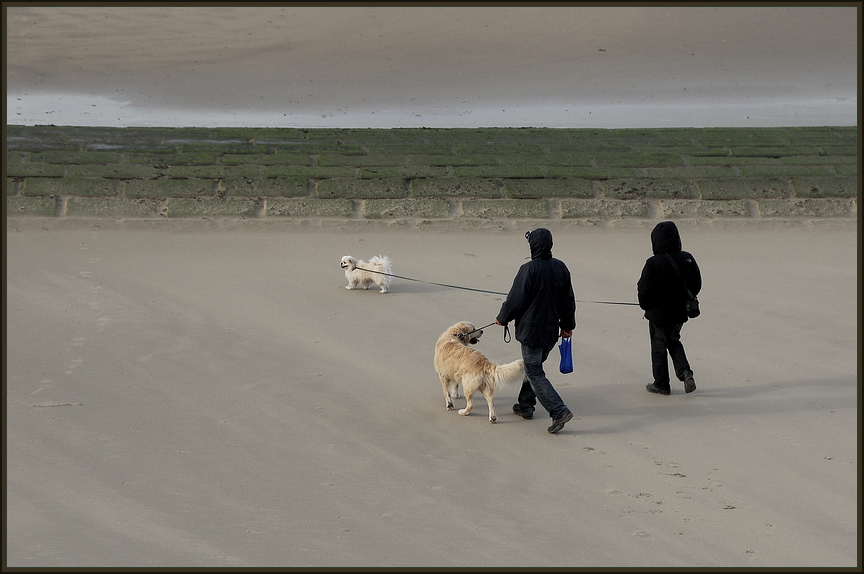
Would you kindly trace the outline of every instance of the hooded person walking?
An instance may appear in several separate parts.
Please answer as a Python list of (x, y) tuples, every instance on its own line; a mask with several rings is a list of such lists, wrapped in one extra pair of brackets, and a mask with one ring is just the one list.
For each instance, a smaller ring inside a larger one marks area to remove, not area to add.
[(682, 243), (677, 226), (671, 221), (664, 221), (657, 224), (651, 232), (651, 239), (653, 256), (647, 259), (637, 284), (638, 303), (649, 323), (649, 328), (653, 382), (645, 386), (649, 392), (665, 395), (671, 395), (669, 364), (671, 358), (676, 378), (684, 383), (684, 389), (687, 394), (696, 390), (695, 380), (680, 337), (682, 325), (689, 320), (686, 307), (688, 299), (687, 290), (695, 297), (702, 288), (702, 280), (700, 270), (692, 254), (682, 250)]
[(495, 324), (505, 326), (511, 321), (515, 321), (515, 338), (520, 342), (525, 368), (525, 377), (518, 396), (518, 403), (513, 406), (513, 411), (524, 419), (532, 419), (537, 400), (551, 415), (552, 424), (547, 430), (552, 434), (559, 432), (573, 417), (572, 413), (549, 381), (544, 371), (543, 364), (560, 337), (571, 337), (576, 325), (575, 317), (576, 303), (569, 270), (563, 262), (552, 257), (553, 234), (547, 229), (539, 228), (526, 233), (532, 259), (520, 267), (509, 292), (496, 318)]

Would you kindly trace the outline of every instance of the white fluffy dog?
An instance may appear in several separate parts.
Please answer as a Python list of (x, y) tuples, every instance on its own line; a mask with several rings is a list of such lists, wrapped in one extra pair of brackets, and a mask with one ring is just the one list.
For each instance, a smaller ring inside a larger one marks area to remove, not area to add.
[(461, 383), (463, 393), (466, 399), (466, 407), (457, 411), (461, 415), (468, 415), (473, 407), (472, 396), (479, 390), (486, 400), (489, 408), (489, 421), (493, 423), (498, 422), (493, 402), (493, 394), (496, 389), (508, 384), (522, 381), (524, 377), (524, 363), (522, 359), (501, 365), (490, 362), (481, 352), (469, 346), (478, 343), (484, 331), (476, 329), (472, 323), (463, 321), (452, 326), (440, 335), (435, 347), (434, 365), (442, 384), (446, 410), (454, 410), (453, 398), (458, 398), (458, 387)]
[(386, 256), (373, 256), (369, 261), (358, 260), (351, 256), (345, 256), (341, 258), (340, 267), (344, 269), (348, 284), (345, 288), (350, 290), (359, 287), (366, 290), (373, 284), (379, 285), (381, 293), (387, 293), (392, 279), (392, 261)]

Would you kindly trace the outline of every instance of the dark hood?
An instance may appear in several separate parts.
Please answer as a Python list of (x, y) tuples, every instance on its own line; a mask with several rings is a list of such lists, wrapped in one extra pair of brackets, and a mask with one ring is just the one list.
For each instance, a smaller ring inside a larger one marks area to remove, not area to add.
[(652, 250), (654, 254), (669, 253), (674, 253), (682, 250), (682, 246), (679, 232), (674, 222), (670, 221), (663, 221), (656, 225), (651, 234)]
[(527, 235), (531, 253), (531, 259), (551, 259), (552, 255), (551, 251), (553, 243), (552, 233), (547, 229), (543, 228), (539, 228), (532, 231)]

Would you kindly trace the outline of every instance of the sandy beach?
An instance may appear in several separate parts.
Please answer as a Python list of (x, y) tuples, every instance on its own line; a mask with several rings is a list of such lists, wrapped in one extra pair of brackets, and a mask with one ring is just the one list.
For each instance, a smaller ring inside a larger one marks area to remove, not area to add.
[[(489, 424), (482, 399), (470, 417), (447, 411), (432, 360), (437, 335), (458, 320), (492, 323), (517, 270), (529, 254), (523, 232), (547, 222), (516, 222), (476, 230), (189, 221), (130, 221), (8, 218), (6, 233), (6, 570), (29, 568), (553, 568), (856, 568), (860, 571), (858, 221), (772, 222), (742, 225), (705, 220), (679, 221), (683, 242), (703, 269), (702, 316), (685, 324), (682, 338), (696, 376), (697, 392), (659, 396), (645, 392), (651, 376), (647, 322), (633, 302), (655, 222), (555, 225), (553, 253), (570, 267), (578, 303), (573, 374), (561, 375), (554, 350), (546, 369), (576, 418), (555, 436), (542, 409), (528, 422), (511, 413), (517, 387), (495, 394), (499, 423)], [(725, 127), (857, 125), (858, 7), (715, 7), (469, 8), (179, 7), (62, 6), (7, 6), (7, 125), (361, 127)], [(395, 261), (392, 291), (348, 291), (339, 260), (344, 254), (366, 259), (381, 252)], [(497, 363), (519, 358), (519, 345), (490, 326), (478, 348)]]
[[(547, 364), (553, 383), (576, 416), (559, 435), (549, 435), (544, 411), (528, 422), (511, 413), (516, 387), (496, 393), (500, 422), (490, 425), (481, 405), (467, 418), (446, 410), (431, 358), (438, 333), (459, 319), (491, 324), (501, 304), (501, 295), (437, 286), (433, 282), (504, 293), (528, 253), (522, 229), (471, 231), (218, 226), (202, 223), (153, 231), (109, 222), (7, 221), (7, 567), (403, 567), (463, 568), (618, 567), (860, 567), (858, 491), (857, 248), (855, 223), (784, 224), (740, 227), (681, 221), (684, 248), (694, 253), (703, 271), (702, 316), (684, 325), (683, 340), (696, 375), (697, 392), (657, 396), (644, 391), (650, 372), (647, 324), (637, 307), (589, 301), (635, 302), (635, 282), (650, 251), (650, 222), (627, 228), (556, 227), (553, 253), (570, 267), (579, 305), (573, 343), (575, 373), (557, 374), (557, 350)], [(390, 294), (346, 290), (339, 258), (390, 255), (396, 276)], [(498, 328), (487, 328), (479, 348), (495, 362), (518, 359), (519, 347)]]
[(631, 128), (650, 127), (744, 127), (857, 125), (858, 112), (858, 7), (849, 6), (566, 6), (293, 6), (289, 5), (151, 6), (18, 6), (6, 8), (7, 123), (104, 126), (241, 126), (330, 128), (469, 127)]

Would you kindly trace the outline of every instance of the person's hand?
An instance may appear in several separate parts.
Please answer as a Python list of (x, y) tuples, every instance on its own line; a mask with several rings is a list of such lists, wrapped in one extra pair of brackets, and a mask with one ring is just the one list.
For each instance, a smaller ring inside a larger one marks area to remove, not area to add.
[(560, 337), (563, 338), (568, 338), (572, 337), (572, 330), (564, 330), (562, 329), (560, 333)]
[(497, 319), (496, 317), (495, 323), (496, 325), (503, 326)]

